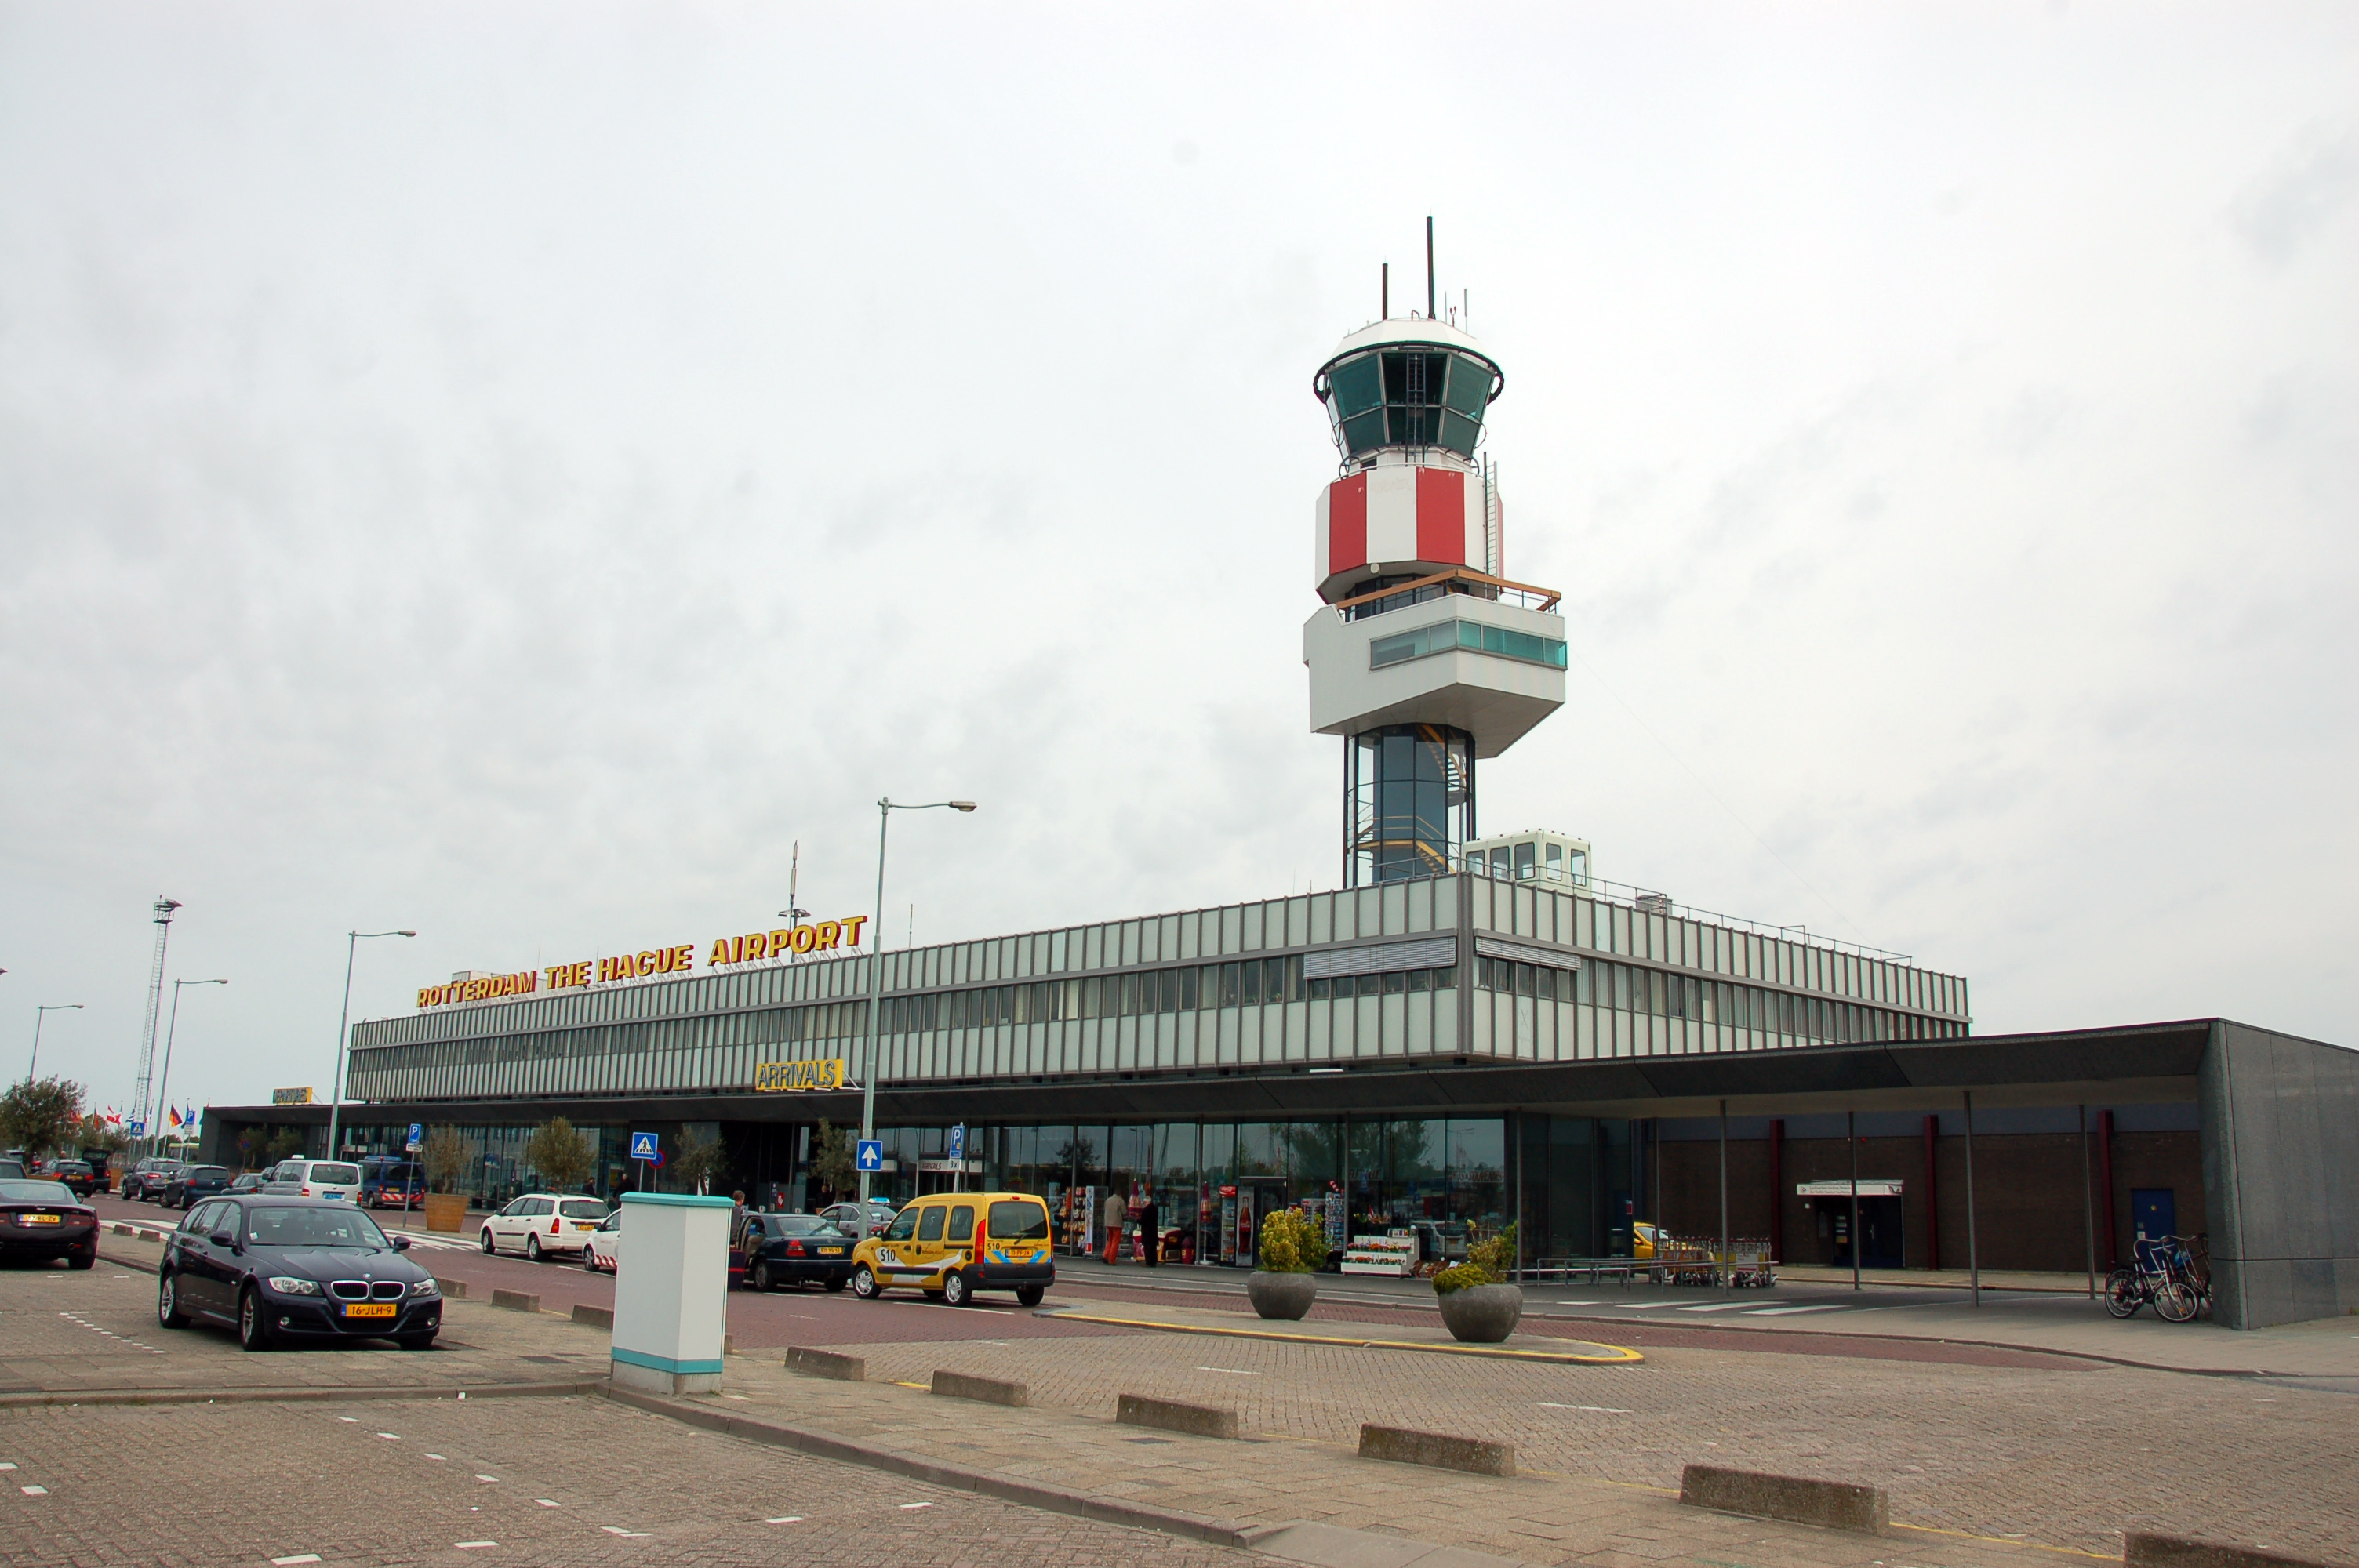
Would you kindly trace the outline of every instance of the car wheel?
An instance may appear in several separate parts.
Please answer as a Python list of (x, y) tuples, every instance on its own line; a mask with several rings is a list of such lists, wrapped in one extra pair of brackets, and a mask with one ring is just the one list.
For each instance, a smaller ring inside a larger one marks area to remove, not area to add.
[(160, 1326), (172, 1329), (185, 1328), (190, 1320), (179, 1310), (176, 1277), (168, 1272), (160, 1277), (158, 1291), (158, 1316)]
[(530, 1262), (537, 1263), (542, 1261), (542, 1251), (537, 1233), (528, 1234), (526, 1248), (526, 1257)]
[(93, 1268), (97, 1256), (94, 1238), (92, 1243), (69, 1254), (68, 1260), (70, 1269), (77, 1271), (88, 1271)]
[(480, 1233), (480, 1241), (481, 1250), (487, 1255), (495, 1253), (496, 1246), (492, 1233), (486, 1226)]
[(972, 1302), (972, 1290), (962, 1272), (953, 1271), (945, 1277), (942, 1292), (942, 1296), (947, 1304), (959, 1307), (969, 1305)]
[(238, 1319), (238, 1330), (241, 1346), (248, 1352), (264, 1352), (271, 1347), (271, 1334), (264, 1314), (266, 1310), (255, 1287), (250, 1285), (241, 1294)]
[(750, 1287), (759, 1292), (769, 1292), (774, 1286), (766, 1262), (756, 1262), (749, 1276)]
[(1018, 1304), (1026, 1308), (1037, 1307), (1044, 1298), (1045, 1287), (1036, 1284), (1018, 1287), (1016, 1292)]
[(872, 1269), (865, 1263), (854, 1268), (850, 1280), (850, 1287), (855, 1296), (864, 1300), (875, 1300), (880, 1292), (879, 1283)]
[(581, 1259), (582, 1266), (588, 1271), (595, 1272), (599, 1271), (599, 1263), (594, 1249), (585, 1244), (582, 1249)]

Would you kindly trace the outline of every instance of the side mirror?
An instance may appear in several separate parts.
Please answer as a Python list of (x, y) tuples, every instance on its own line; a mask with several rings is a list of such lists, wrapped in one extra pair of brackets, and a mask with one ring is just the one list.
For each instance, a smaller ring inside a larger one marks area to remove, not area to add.
[(236, 1245), (236, 1238), (234, 1233), (215, 1233), (209, 1238), (213, 1245), (234, 1249)]
[(390, 1238), (394, 1249), (397, 1251), (406, 1251), (409, 1249), (411, 1245), (411, 1238), (406, 1235), (397, 1235)]

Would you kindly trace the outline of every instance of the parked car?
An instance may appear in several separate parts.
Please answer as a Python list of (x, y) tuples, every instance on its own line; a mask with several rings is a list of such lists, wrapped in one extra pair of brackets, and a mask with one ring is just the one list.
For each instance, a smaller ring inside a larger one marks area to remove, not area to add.
[(892, 1223), (897, 1211), (890, 1203), (872, 1198), (868, 1203), (868, 1212), (864, 1226), (862, 1220), (860, 1205), (854, 1201), (831, 1205), (820, 1211), (820, 1217), (856, 1237), (875, 1236), (881, 1233)]
[(518, 1251), (536, 1262), (551, 1253), (580, 1253), (589, 1237), (607, 1217), (606, 1205), (595, 1198), (543, 1193), (522, 1195), (483, 1221), (478, 1237), (483, 1252)]
[(125, 1175), (120, 1191), (122, 1196), (132, 1201), (154, 1201), (160, 1197), (165, 1185), (179, 1169), (182, 1162), (169, 1157), (151, 1156), (138, 1161)]
[(409, 1208), (421, 1207), (426, 1186), (422, 1165), (415, 1161), (386, 1156), (373, 1156), (362, 1162), (363, 1177), (360, 1199), (364, 1206), (374, 1208), (395, 1207)]
[(0, 1179), (23, 1180), (28, 1176), (25, 1162), (21, 1159), (8, 1158), (0, 1158)]
[(593, 1271), (614, 1272), (617, 1270), (619, 1244), (624, 1210), (618, 1207), (607, 1216), (602, 1223), (586, 1236), (582, 1249), (582, 1260), (584, 1267)]
[(179, 1329), (198, 1318), (233, 1325), (249, 1352), (301, 1338), (390, 1337), (406, 1349), (428, 1349), (439, 1330), (443, 1298), (429, 1272), (405, 1256), (408, 1237), (387, 1238), (372, 1218), (349, 1201), (259, 1196), (204, 1198), (168, 1241), (158, 1271), (158, 1319), (165, 1328)]
[(357, 1201), (362, 1177), (359, 1166), (348, 1162), (295, 1159), (283, 1161), (273, 1169), (262, 1190), (267, 1195)]
[(96, 1260), (97, 1213), (62, 1183), (50, 1180), (0, 1178), (0, 1260), (66, 1259), (73, 1270), (90, 1270)]
[(784, 1284), (819, 1284), (834, 1292), (843, 1290), (851, 1278), (853, 1249), (858, 1239), (816, 1214), (749, 1214), (735, 1243), (745, 1287), (764, 1292)]
[(198, 1201), (222, 1193), (229, 1184), (233, 1177), (224, 1166), (191, 1164), (183, 1166), (163, 1187), (162, 1200), (166, 1206), (189, 1211)]
[(975, 1290), (1013, 1290), (1023, 1306), (1037, 1306), (1055, 1277), (1049, 1213), (1040, 1196), (1015, 1193), (939, 1194), (918, 1199), (899, 1213), (883, 1235), (862, 1239), (855, 1250), (850, 1283), (855, 1296), (874, 1301), (888, 1287), (915, 1287), (952, 1305), (968, 1305)]
[(227, 1195), (238, 1195), (259, 1193), (267, 1182), (269, 1173), (266, 1172), (247, 1172), (237, 1174), (224, 1190)]
[(101, 1178), (85, 1161), (74, 1159), (61, 1159), (54, 1162), (41, 1174), (68, 1187), (78, 1200), (86, 1199), (102, 1185)]

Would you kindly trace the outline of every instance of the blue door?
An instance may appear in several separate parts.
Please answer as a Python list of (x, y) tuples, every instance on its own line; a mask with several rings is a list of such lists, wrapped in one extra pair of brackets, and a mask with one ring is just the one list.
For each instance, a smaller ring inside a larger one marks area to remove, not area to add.
[(2134, 1234), (2150, 1239), (2178, 1234), (2174, 1188), (2136, 1188), (2131, 1192)]

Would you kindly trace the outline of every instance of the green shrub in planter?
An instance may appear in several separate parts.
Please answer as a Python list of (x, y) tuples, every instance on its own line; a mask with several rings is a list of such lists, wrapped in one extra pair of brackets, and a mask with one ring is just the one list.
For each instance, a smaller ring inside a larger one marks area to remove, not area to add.
[(1458, 1291), (1480, 1286), (1495, 1282), (1483, 1268), (1472, 1262), (1451, 1266), (1432, 1277), (1432, 1284), (1438, 1295), (1447, 1295)]
[(1462, 1289), (1506, 1282), (1516, 1265), (1516, 1227), (1512, 1223), (1492, 1238), (1469, 1248), (1469, 1261), (1448, 1268), (1433, 1277), (1434, 1287), (1438, 1295), (1447, 1295)]
[(1282, 1209), (1270, 1214), (1262, 1221), (1259, 1248), (1259, 1267), (1266, 1271), (1277, 1273), (1307, 1273), (1316, 1271), (1325, 1260), (1330, 1250), (1322, 1226), (1293, 1209)]

